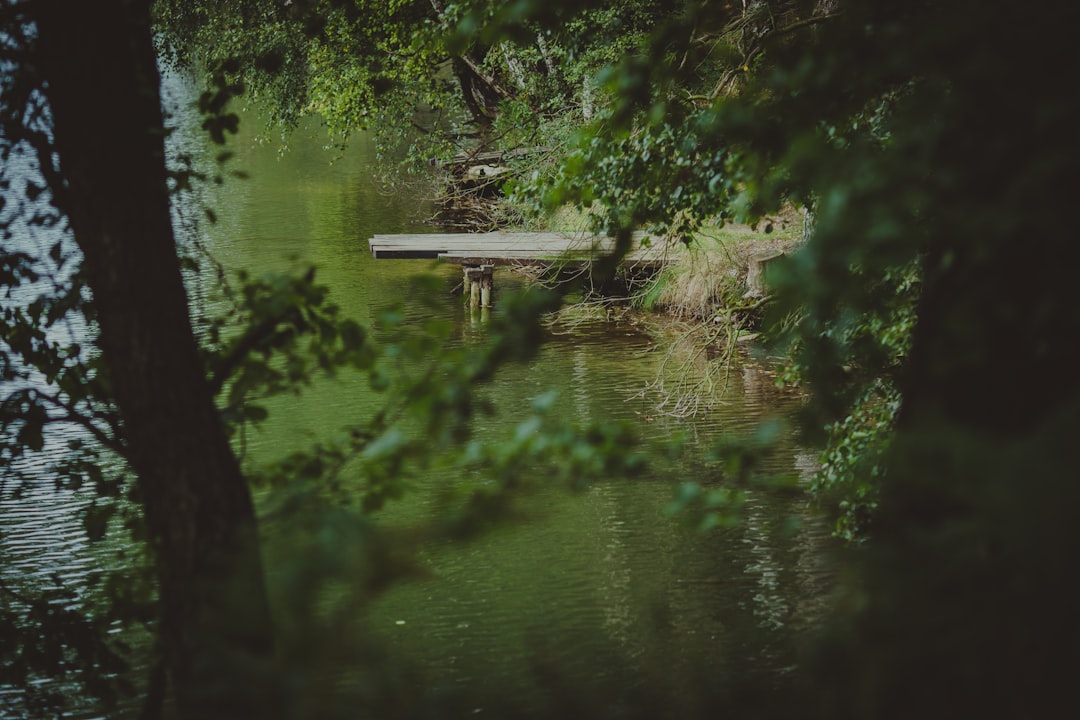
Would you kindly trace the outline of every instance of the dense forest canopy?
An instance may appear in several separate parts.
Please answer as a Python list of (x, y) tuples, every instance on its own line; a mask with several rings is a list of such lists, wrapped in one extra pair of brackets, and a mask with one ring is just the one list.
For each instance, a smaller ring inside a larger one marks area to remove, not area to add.
[[(121, 493), (96, 470), (105, 451), (121, 456), (136, 480), (122, 487), (140, 507), (133, 522), (147, 536), (158, 603), (116, 611), (144, 617), (161, 636), (159, 668), (147, 688), (146, 716), (159, 712), (166, 691), (189, 716), (301, 716), (312, 700), (304, 696), (303, 664), (276, 640), (268, 615), (249, 487), (229, 446), (229, 424), (260, 419), (246, 390), (282, 391), (320, 366), (346, 365), (373, 372), (380, 355), (360, 326), (341, 320), (310, 276), (275, 287), (248, 285), (240, 334), (211, 334), (202, 348), (193, 336), (169, 214), (170, 191), (196, 179), (165, 163), (156, 55), (198, 68), (216, 83), (201, 103), (209, 130), (223, 140), (235, 121), (226, 101), (247, 87), (287, 126), (305, 113), (321, 113), (334, 134), (417, 124), (436, 152), (488, 142), (558, 146), (547, 168), (516, 181), (517, 201), (540, 211), (569, 202), (595, 209), (598, 226), (619, 237), (646, 226), (683, 237), (718, 217), (757, 222), (786, 203), (808, 208), (813, 231), (778, 283), (774, 338), (813, 394), (803, 419), (807, 438), (840, 438), (833, 457), (856, 456), (832, 489), (862, 508), (836, 606), (790, 687), (775, 688), (769, 705), (785, 714), (830, 717), (1041, 717), (1068, 705), (1072, 648), (1080, 641), (1066, 575), (1078, 548), (1069, 513), (1076, 506), (1080, 396), (1069, 380), (1069, 350), (1080, 329), (1080, 311), (1071, 296), (1070, 174), (1079, 153), (1066, 81), (1077, 10), (1068, 2), (1025, 8), (1009, 2), (931, 1), (577, 2), (380, 2), (305, 0), (266, 2), (0, 2), (0, 57), (4, 316), (1, 462), (13, 468), (55, 422), (80, 424), (99, 447), (77, 456), (67, 474), (101, 485), (103, 500)], [(353, 428), (345, 446), (323, 445), (279, 468), (273, 482), (309, 481), (388, 434), (394, 414), (421, 405), (434, 445), (459, 443), (476, 408), (465, 390), (505, 361), (529, 358), (539, 334), (535, 316), (559, 301), (546, 295), (514, 308), (482, 360), (441, 358), (444, 387), (422, 377), (388, 401), (389, 412)], [(61, 614), (44, 619), (45, 645), (28, 628), (48, 602), (0, 584), (1, 681), (18, 684), (34, 673), (78, 674), (106, 700), (121, 658), (108, 645), (100, 618)], [(618, 430), (607, 427), (541, 450), (570, 475), (588, 474), (570, 460), (588, 454), (588, 473), (633, 472)], [(426, 441), (399, 445), (371, 465), (367, 508), (401, 491), (395, 480)], [(96, 329), (92, 352), (54, 340), (49, 328), (75, 315)], [(75, 242), (26, 248), (24, 227), (58, 228)], [(491, 470), (504, 472), (532, 448), (506, 446), (486, 457)], [(401, 344), (423, 357), (441, 344), (435, 335)], [(271, 351), (300, 359), (283, 375), (266, 359)], [(35, 162), (40, 182), (15, 173), (25, 162)]]
[[(672, 11), (672, 4), (645, 0), (613, 4), (586, 2), (574, 7), (489, 3), (447, 3), (435, 0), (411, 0), (407, 2), (342, 2), (335, 0), (284, 2), (189, 3), (164, 0), (154, 4), (163, 58), (176, 65), (223, 71), (244, 83), (249, 96), (265, 99), (274, 121), (290, 128), (303, 114), (318, 113), (334, 137), (343, 139), (356, 129), (371, 129), (390, 143), (415, 143), (421, 156), (473, 145), (480, 130), (526, 135), (538, 119), (566, 115), (580, 119), (593, 111), (594, 74), (625, 55), (636, 52), (654, 26)], [(499, 117), (512, 115), (512, 124), (499, 124)]]

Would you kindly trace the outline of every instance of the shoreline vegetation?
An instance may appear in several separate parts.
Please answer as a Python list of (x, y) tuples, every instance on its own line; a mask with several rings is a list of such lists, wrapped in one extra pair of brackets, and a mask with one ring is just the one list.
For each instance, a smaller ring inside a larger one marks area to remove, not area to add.
[[(723, 392), (735, 355), (746, 355), (767, 330), (767, 309), (776, 297), (768, 287), (768, 267), (799, 249), (807, 239), (811, 220), (807, 211), (789, 204), (752, 226), (717, 217), (706, 220), (680, 239), (656, 235), (650, 242), (667, 244), (666, 263), (659, 269), (636, 275), (619, 266), (612, 280), (594, 283), (590, 278), (567, 297), (561, 307), (548, 315), (546, 322), (553, 329), (567, 329), (590, 322), (652, 323), (649, 317), (672, 325), (659, 333), (666, 338), (665, 359), (655, 379), (640, 392), (655, 398), (654, 412), (684, 419), (706, 411)], [(447, 230), (482, 232), (496, 230), (585, 234), (593, 231), (603, 210), (596, 205), (586, 210), (566, 204), (546, 213), (530, 213), (514, 196), (503, 193), (503, 184), (523, 171), (517, 168), (460, 161), (442, 165), (444, 174), (432, 199), (436, 212), (427, 222)], [(784, 353), (772, 356), (763, 370), (771, 376), (778, 390), (802, 392), (790, 368), (791, 358)], [(583, 279), (579, 270), (567, 275), (527, 266), (507, 268), (546, 286)], [(475, 162), (497, 162), (511, 151), (473, 152)], [(534, 153), (518, 152), (514, 157), (527, 159)]]
[[(803, 237), (802, 212), (793, 208), (788, 209), (754, 226), (716, 219), (706, 223), (681, 241), (658, 236), (653, 238), (654, 243), (667, 242), (669, 247), (667, 264), (626, 298), (632, 307), (666, 314), (682, 319), (715, 322), (732, 313), (760, 308), (763, 298), (763, 285), (749, 277), (756, 258), (773, 258), (792, 252), (801, 244)], [(546, 220), (545, 230), (580, 232), (588, 228), (588, 218), (569, 208), (562, 208)]]
[[(635, 309), (668, 315), (679, 319), (732, 324), (748, 330), (747, 319), (756, 330), (763, 307), (770, 299), (762, 269), (769, 263), (795, 251), (806, 238), (806, 210), (787, 205), (779, 212), (765, 218), (753, 226), (717, 218), (710, 219), (681, 239), (655, 235), (650, 242), (668, 244), (667, 263), (654, 274), (592, 289), (581, 300), (623, 304)], [(515, 173), (504, 166), (475, 165), (456, 169), (432, 200), (437, 212), (427, 222), (449, 230), (484, 232), (495, 229), (550, 232), (585, 233), (591, 230), (594, 212), (565, 205), (539, 218), (526, 219), (526, 213), (502, 192), (501, 185)], [(518, 271), (535, 275), (528, 267)]]
[[(723, 394), (736, 357), (761, 357), (759, 342), (768, 328), (767, 309), (775, 298), (762, 271), (773, 262), (797, 251), (806, 239), (806, 212), (790, 206), (754, 226), (717, 219), (705, 223), (681, 241), (655, 236), (653, 243), (668, 242), (667, 264), (643, 277), (633, 277), (620, 268), (615, 282), (592, 286), (572, 298), (548, 318), (552, 327), (568, 328), (586, 322), (626, 322), (651, 325), (664, 324), (664, 329), (652, 328), (662, 340), (663, 361), (653, 381), (641, 390), (642, 397), (652, 397), (654, 413), (688, 419), (708, 410)], [(527, 229), (584, 234), (590, 227), (590, 217), (574, 208), (564, 206)], [(769, 356), (761, 366), (777, 392), (802, 392), (790, 374), (790, 358), (783, 354)], [(520, 272), (536, 276), (533, 269), (520, 268)]]
[[(773, 262), (795, 252), (806, 238), (806, 210), (789, 206), (752, 226), (713, 217), (679, 241), (662, 235), (651, 236), (650, 243), (666, 243), (665, 262), (661, 268), (644, 276), (622, 277), (623, 282), (591, 286), (581, 297), (581, 303), (623, 304), (632, 309), (671, 316), (679, 320), (729, 324), (744, 332), (758, 329), (762, 311), (770, 300), (766, 268)], [(565, 205), (540, 219), (523, 222), (517, 208), (505, 208), (511, 201), (493, 197), (485, 203), (503, 207), (481, 211), (486, 220), (482, 224), (464, 221), (450, 227), (471, 227), (483, 233), (494, 227), (507, 230), (579, 233), (591, 232), (591, 213)], [(495, 215), (518, 218), (517, 222), (490, 222)], [(538, 276), (536, 268), (517, 268), (518, 273)], [(444, 228), (437, 213), (431, 222)], [(436, 206), (444, 202), (436, 198)]]

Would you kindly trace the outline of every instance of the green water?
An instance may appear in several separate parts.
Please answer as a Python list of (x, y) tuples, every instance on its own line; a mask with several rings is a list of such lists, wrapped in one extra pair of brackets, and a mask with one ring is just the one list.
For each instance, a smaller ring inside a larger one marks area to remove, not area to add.
[[(797, 635), (815, 624), (829, 588), (828, 533), (799, 494), (748, 490), (741, 525), (703, 534), (664, 512), (678, 485), (689, 480), (717, 487), (724, 479), (701, 456), (719, 434), (751, 431), (762, 418), (792, 413), (798, 400), (777, 394), (765, 369), (748, 360), (737, 363), (711, 409), (691, 419), (668, 416), (656, 408), (661, 396), (646, 389), (684, 357), (669, 350), (680, 329), (658, 318), (626, 318), (554, 324), (549, 341), (534, 360), (505, 368), (483, 392), (496, 413), (477, 422), (476, 437), (494, 439), (527, 414), (531, 399), (555, 389), (557, 414), (575, 420), (625, 420), (646, 439), (661, 441), (679, 432), (688, 438), (688, 453), (676, 460), (653, 458), (648, 472), (632, 479), (604, 479), (578, 492), (544, 486), (518, 507), (516, 518), (469, 541), (429, 540), (414, 548), (417, 573), (374, 596), (345, 602), (346, 592), (329, 592), (319, 601), (343, 648), (370, 653), (358, 660), (346, 651), (326, 682), (411, 707), (459, 696), (469, 714), (505, 717), (522, 712), (534, 715), (650, 715), (650, 702), (674, 717), (704, 716), (728, 677), (752, 676), (767, 685), (789, 674)], [(483, 341), (488, 327), (470, 317), (455, 292), (460, 270), (423, 261), (374, 261), (365, 242), (372, 234), (423, 230), (427, 209), (422, 194), (400, 190), (388, 194), (373, 178), (373, 148), (359, 135), (344, 154), (328, 149), (316, 124), (290, 136), (288, 152), (253, 137), (260, 121), (246, 113), (229, 166), (251, 177), (205, 188), (198, 201), (186, 200), (180, 221), (185, 242), (198, 238), (228, 270), (257, 274), (314, 266), (345, 314), (367, 325), (390, 307), (399, 307), (411, 324), (436, 316), (454, 323), (449, 345), (468, 348)], [(86, 545), (77, 514), (89, 497), (42, 492), (32, 503), (4, 496), (0, 551), (8, 566), (29, 577), (87, 577), (112, 556)], [(277, 398), (266, 426), (247, 436), (246, 464), (269, 462), (367, 416), (379, 405), (364, 378), (346, 373), (318, 381), (300, 397)], [(374, 517), (381, 525), (402, 534), (432, 517), (439, 497), (462, 478), (435, 472), (417, 478), (409, 494)], [(214, 155), (184, 107), (191, 90), (173, 78), (166, 84), (179, 106), (174, 148), (204, 159)], [(282, 563), (305, 564), (304, 545), (275, 536), (275, 522), (266, 518), (267, 567), (272, 587), (284, 586)], [(768, 471), (804, 476), (812, 456), (788, 439), (768, 462)], [(194, 278), (190, 288), (197, 307), (213, 307), (218, 295), (214, 280)], [(495, 287), (502, 296), (528, 284), (524, 278), (499, 270)], [(433, 295), (421, 299), (408, 283), (419, 272), (435, 276)], [(218, 222), (188, 222), (201, 216), (200, 202), (214, 208)], [(278, 616), (286, 628), (295, 625), (284, 602)], [(272, 493), (259, 491), (260, 508), (273, 506)]]
[[(580, 420), (623, 419), (636, 424), (645, 438), (661, 439), (675, 432), (689, 432), (692, 451), (679, 462), (657, 462), (643, 478), (602, 481), (577, 494), (553, 487), (530, 499), (523, 517), (466, 543), (438, 540), (418, 549), (423, 577), (395, 584), (374, 601), (354, 609), (392, 658), (419, 666), (417, 696), (462, 691), (476, 698), (474, 710), (502, 713), (521, 706), (540, 714), (562, 712), (585, 695), (606, 712), (631, 712), (641, 696), (662, 698), (663, 706), (689, 715), (705, 707), (721, 679), (737, 668), (777, 679), (789, 670), (793, 636), (813, 624), (829, 582), (821, 551), (827, 533), (807, 511), (805, 497), (750, 491), (742, 526), (702, 535), (664, 513), (675, 486), (684, 481), (721, 482), (716, 470), (700, 459), (701, 451), (719, 433), (751, 430), (762, 417), (790, 412), (794, 401), (777, 396), (764, 369), (751, 363), (735, 367), (715, 408), (690, 422), (656, 411), (657, 395), (641, 391), (661, 374), (673, 331), (661, 321), (625, 320), (562, 325), (534, 362), (506, 368), (483, 393), (495, 403), (497, 416), (479, 422), (477, 436), (492, 436), (525, 415), (530, 399), (553, 388), (559, 393), (558, 412)], [(280, 158), (277, 147), (240, 141), (237, 164), (253, 176), (247, 183), (229, 183), (220, 195), (223, 220), (208, 232), (214, 252), (227, 264), (254, 273), (312, 261), (347, 314), (369, 324), (385, 308), (400, 305), (411, 322), (437, 314), (456, 323), (452, 344), (478, 343), (486, 330), (472, 321), (453, 292), (460, 271), (422, 261), (373, 261), (365, 241), (374, 233), (423, 230), (423, 198), (383, 192), (371, 178), (372, 150), (360, 136), (342, 158), (322, 149), (318, 129), (291, 138), (289, 151)], [(266, 459), (369, 413), (375, 402), (363, 378), (347, 376), (318, 384), (301, 398), (274, 403), (270, 425), (249, 439), (251, 456)], [(405, 527), (432, 512), (441, 490), (459, 479), (440, 474), (420, 479), (411, 494), (382, 514), (381, 522)], [(434, 309), (411, 294), (406, 279), (423, 271), (439, 277)], [(791, 443), (771, 461), (773, 471), (798, 475), (808, 456)], [(495, 284), (504, 293), (526, 282), (501, 270)]]

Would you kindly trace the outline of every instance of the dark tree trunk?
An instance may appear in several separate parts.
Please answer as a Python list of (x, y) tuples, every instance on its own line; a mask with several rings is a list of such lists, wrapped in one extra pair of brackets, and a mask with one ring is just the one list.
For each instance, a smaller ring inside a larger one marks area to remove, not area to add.
[(479, 62), (467, 55), (452, 58), (453, 70), (461, 88), (463, 99), (475, 122), (483, 126), (489, 126), (497, 114), (500, 101), (512, 97), (511, 93), (495, 80), (481, 71)]
[(83, 257), (100, 327), (100, 341), (113, 393), (123, 417), (130, 462), (136, 472), (159, 573), (163, 645), (174, 694), (183, 715), (194, 717), (273, 716), (275, 706), (265, 685), (254, 681), (272, 666), (272, 636), (251, 496), (225, 434), (197, 353), (171, 225), (164, 159), (164, 137), (157, 68), (150, 27), (150, 0), (85, 0), (42, 4), (38, 19), (40, 65), (51, 108), (56, 149), (65, 186), (53, 189), (57, 204), (66, 214)]
[[(904, 151), (925, 161), (934, 202), (919, 222), (931, 235), (923, 256), (923, 284), (910, 353), (900, 381), (904, 404), (889, 449), (873, 540), (863, 552), (855, 626), (844, 629), (852, 645), (850, 678), (831, 666), (828, 672), (852, 717), (900, 718), (966, 716), (984, 718), (1048, 717), (1070, 703), (1079, 631), (1068, 572), (1080, 551), (1075, 518), (1080, 496), (1076, 475), (1080, 460), (1080, 396), (1074, 380), (1080, 316), (1075, 297), (1074, 159), (1080, 156), (1073, 109), (1060, 99), (1059, 78), (1052, 73), (1027, 73), (1027, 67), (1051, 67), (1070, 40), (1074, 24), (1058, 16), (1051, 28), (1036, 16), (1009, 17), (987, 10), (964, 35), (947, 35), (948, 88), (927, 107), (926, 127)], [(928, 4), (906, 21), (929, 27), (960, 28), (968, 20), (966, 4)], [(999, 57), (992, 28), (1007, 26), (1018, 43), (1009, 57)], [(1008, 102), (999, 102), (1002, 87), (1009, 87)], [(1025, 67), (1016, 67), (1013, 57), (1025, 57)], [(827, 717), (846, 717), (834, 708)]]
[(942, 186), (938, 203), (943, 207), (970, 207), (972, 196), (986, 203), (974, 217), (944, 217), (934, 222), (935, 234), (924, 257), (924, 283), (908, 366), (903, 381), (904, 408), (900, 425), (919, 424), (922, 413), (931, 413), (980, 432), (1018, 434), (1030, 431), (1076, 398), (1075, 385), (1067, 380), (1075, 374), (1075, 343), (1080, 331), (1080, 312), (1070, 295), (1075, 285), (1074, 219), (1062, 210), (1074, 202), (1070, 165), (1055, 159), (1076, 157), (1080, 149), (1070, 126), (1075, 118), (1029, 111), (1057, 87), (1045, 80), (1031, 79), (1011, 91), (1009, 105), (986, 119), (985, 108), (997, 95), (996, 81), (972, 90), (957, 83), (950, 91), (964, 110), (942, 142), (937, 163), (963, 169), (961, 179)]
[[(512, 97), (510, 93), (493, 78), (482, 72), (483, 52), (478, 60), (472, 53), (465, 53), (451, 58), (453, 70), (461, 89), (463, 100), (474, 121), (482, 127), (487, 127), (492, 123), (500, 100)], [(440, 0), (429, 0), (437, 18), (446, 15), (445, 3)]]

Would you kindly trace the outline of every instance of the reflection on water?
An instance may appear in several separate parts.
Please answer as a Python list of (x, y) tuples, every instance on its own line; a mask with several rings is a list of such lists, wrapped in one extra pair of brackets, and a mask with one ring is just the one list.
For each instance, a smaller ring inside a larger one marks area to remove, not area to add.
[[(677, 714), (695, 715), (703, 688), (734, 669), (754, 665), (765, 675), (781, 675), (790, 668), (792, 634), (813, 624), (829, 585), (828, 566), (821, 551), (829, 533), (806, 511), (804, 498), (749, 490), (742, 525), (702, 534), (664, 513), (675, 486), (687, 480), (721, 483), (717, 470), (700, 459), (702, 450), (719, 434), (745, 432), (769, 414), (790, 412), (792, 400), (779, 397), (764, 369), (748, 361), (729, 376), (722, 398), (708, 414), (690, 421), (664, 416), (641, 390), (663, 370), (665, 338), (644, 322), (585, 322), (556, 335), (532, 363), (506, 368), (484, 393), (497, 405), (498, 416), (476, 430), (489, 437), (524, 417), (531, 399), (554, 387), (559, 393), (557, 412), (583, 421), (620, 419), (636, 424), (644, 437), (660, 440), (680, 432), (690, 436), (690, 452), (678, 461), (657, 460), (643, 477), (601, 482), (577, 494), (551, 487), (531, 498), (521, 521), (497, 528), (468, 543), (437, 542), (419, 551), (427, 575), (392, 587), (365, 611), (368, 625), (397, 654), (417, 663), (425, 674), (425, 689), (454, 688), (530, 708), (552, 708), (557, 688), (607, 686), (627, 712), (642, 688), (659, 689)], [(282, 158), (276, 148), (241, 137), (230, 165), (251, 175), (251, 181), (230, 180), (183, 206), (183, 218), (199, 217), (199, 202), (215, 207), (220, 222), (184, 225), (189, 240), (197, 234), (226, 268), (257, 274), (313, 263), (345, 313), (367, 324), (390, 306), (401, 305), (410, 321), (438, 312), (457, 323), (453, 343), (470, 344), (485, 334), (485, 326), (473, 324), (452, 290), (460, 271), (420, 261), (373, 261), (365, 243), (370, 235), (414, 228), (424, 212), (414, 198), (385, 196), (370, 178), (371, 154), (362, 137), (335, 163), (318, 138), (301, 133)], [(0, 496), (0, 552), (6, 576), (78, 578), (102, 562), (86, 550), (78, 518), (81, 496), (43, 491), (29, 500)], [(270, 460), (359, 418), (375, 406), (365, 380), (347, 374), (318, 382), (302, 396), (274, 399), (270, 423), (248, 439), (252, 459)], [(424, 478), (412, 494), (384, 514), (384, 523), (404, 525), (428, 512), (451, 477)], [(443, 291), (433, 309), (405, 292), (410, 275), (429, 271), (441, 279)], [(797, 475), (805, 471), (808, 454), (788, 439), (770, 460), (769, 471)], [(205, 156), (207, 150), (190, 120), (174, 138), (178, 148)], [(194, 282), (195, 301), (212, 306), (216, 296), (211, 283)], [(525, 281), (501, 270), (495, 279), (502, 293)]]

